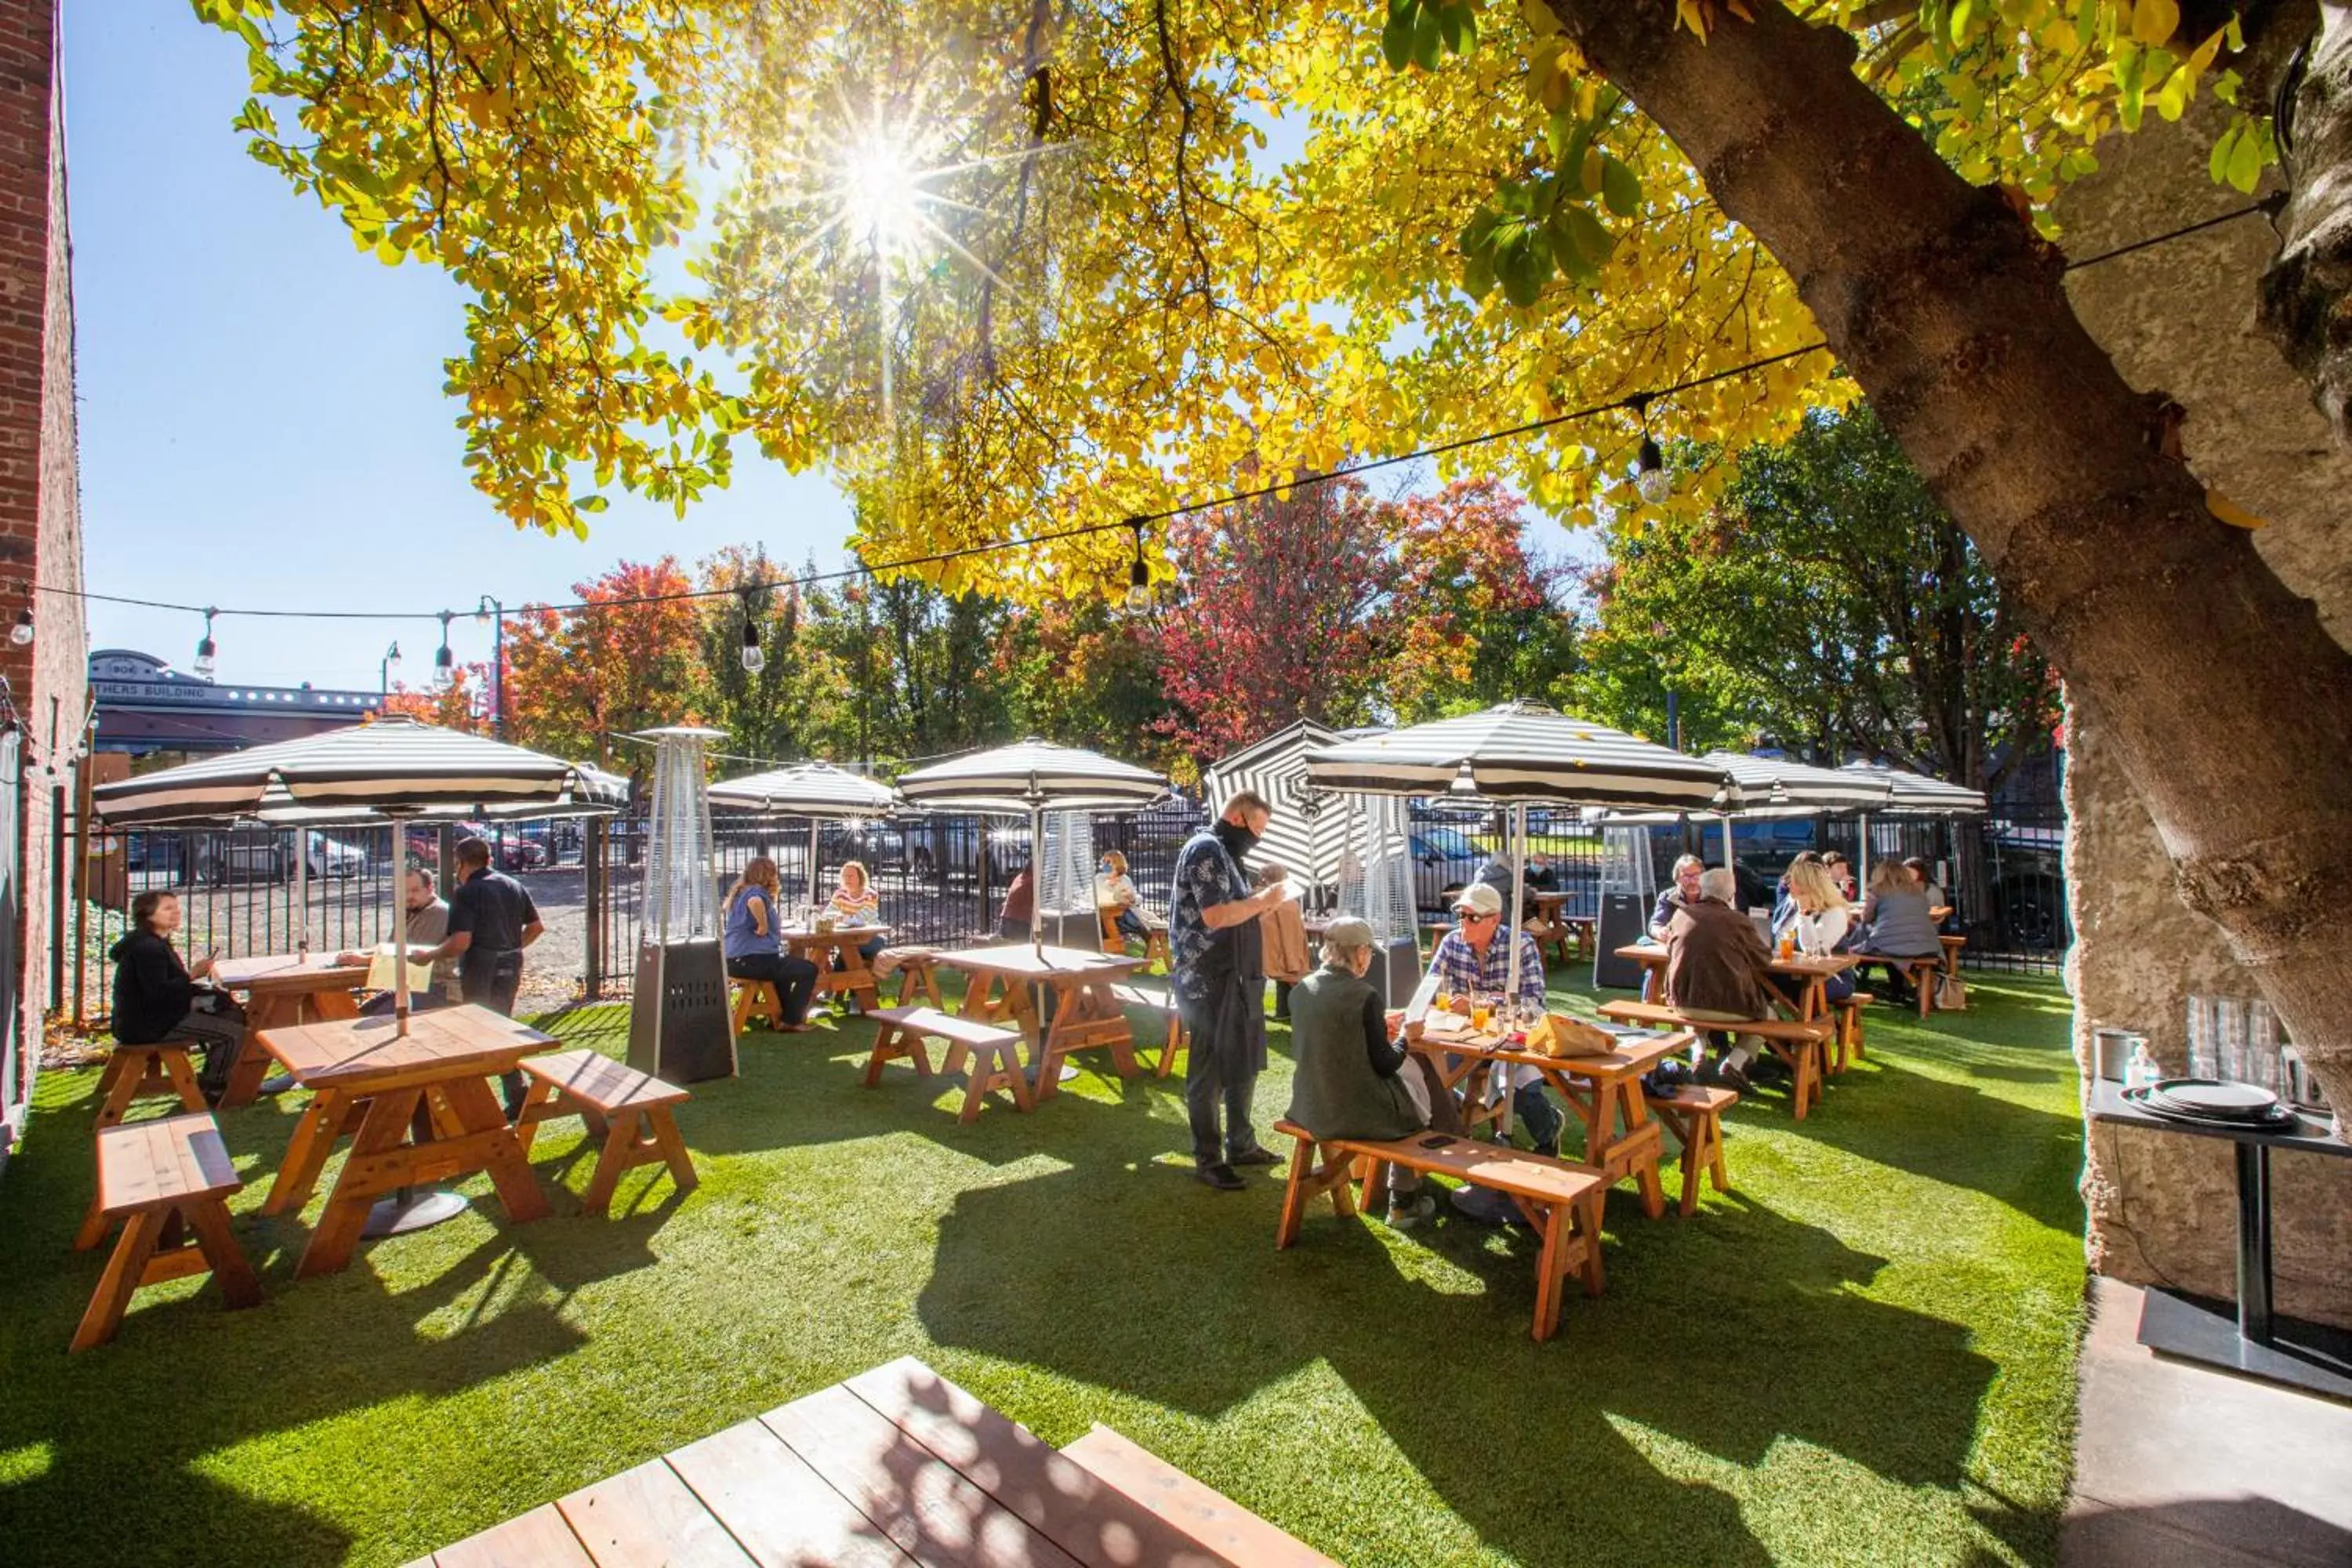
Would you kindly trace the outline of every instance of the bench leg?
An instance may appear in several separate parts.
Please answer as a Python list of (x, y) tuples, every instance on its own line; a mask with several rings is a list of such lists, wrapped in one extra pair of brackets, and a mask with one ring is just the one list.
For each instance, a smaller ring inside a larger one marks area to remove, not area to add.
[(258, 1281), (232, 1233), (225, 1204), (218, 1197), (194, 1201), (182, 1210), (190, 1227), (194, 1231), (201, 1253), (232, 1309), (257, 1306), (263, 1297)]
[(1035, 1103), (1027, 1077), (1021, 1066), (1017, 1046), (1010, 1042), (970, 1047), (958, 1044), (952, 1050), (958, 1058), (968, 1058), (966, 1095), (958, 1120), (967, 1124), (977, 1119), (988, 1095), (1000, 1088), (1011, 1093), (1016, 1110), (1030, 1111)]
[(289, 1142), (288, 1154), (259, 1212), (271, 1215), (299, 1211), (307, 1202), (326, 1163), (344, 1128), (346, 1113), (353, 1102), (342, 1092), (330, 1089), (316, 1094), (303, 1112)]
[(151, 1208), (131, 1214), (72, 1341), (70, 1350), (78, 1352), (111, 1340), (154, 1252), (163, 1226), (164, 1213)]
[(1793, 1118), (1799, 1121), (1805, 1119), (1810, 1107), (1819, 1089), (1818, 1079), (1819, 1047), (1818, 1043), (1800, 1041), (1793, 1054), (1792, 1081)]
[(1547, 1205), (1539, 1215), (1543, 1243), (1538, 1261), (1532, 1337), (1538, 1342), (1549, 1340), (1557, 1331), (1565, 1277), (1577, 1260), (1575, 1253), (1580, 1238), (1576, 1237), (1572, 1205), (1565, 1204)]
[(1296, 1243), (1302, 1220), (1315, 1159), (1315, 1145), (1311, 1137), (1297, 1136), (1277, 1227), (1276, 1248), (1285, 1249)]
[(530, 1079), (524, 1100), (514, 1120), (514, 1126), (520, 1152), (525, 1159), (529, 1159), (539, 1126), (559, 1113), (553, 1105), (558, 1088), (552, 1081), (534, 1075)]
[(655, 1147), (669, 1172), (677, 1191), (681, 1194), (693, 1191), (698, 1184), (698, 1176), (675, 1122), (672, 1106), (663, 1105), (651, 1108), (646, 1111), (645, 1118), (651, 1130)]
[[(863, 1080), (865, 1087), (878, 1088), (884, 1065), (888, 1061), (903, 1058), (909, 1060), (919, 1079), (928, 1079), (933, 1075), (924, 1037), (917, 1031), (886, 1021), (877, 1029), (875, 1043), (870, 1052)], [(955, 1065), (952, 1052), (946, 1070), (953, 1072)]]
[(1860, 1005), (1856, 1005), (1848, 1010), (1846, 1021), (1850, 1036), (1848, 1043), (1852, 1060), (1858, 1061), (1866, 1059), (1864, 1027)]
[(611, 1126), (589, 1186), (583, 1196), (583, 1205), (589, 1212), (601, 1215), (606, 1215), (620, 1175), (638, 1162), (640, 1123), (643, 1112), (626, 1110), (611, 1119)]
[(1156, 1077), (1165, 1079), (1171, 1075), (1178, 1052), (1187, 1047), (1182, 1022), (1180, 1015), (1172, 1010), (1168, 1015), (1166, 1037), (1156, 1070)]

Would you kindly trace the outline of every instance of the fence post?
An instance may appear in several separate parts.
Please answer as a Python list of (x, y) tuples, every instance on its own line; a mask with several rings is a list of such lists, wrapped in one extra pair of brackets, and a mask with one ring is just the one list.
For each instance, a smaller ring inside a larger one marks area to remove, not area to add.
[(49, 1012), (62, 1012), (66, 991), (65, 963), (65, 894), (69, 870), (66, 858), (66, 791), (62, 785), (52, 786), (51, 816), (50, 961)]
[(85, 998), (85, 973), (88, 959), (86, 933), (89, 898), (88, 877), (89, 822), (94, 773), (84, 756), (70, 763), (76, 780), (73, 888), (75, 891), (73, 1017), (77, 1027), (86, 1023)]
[(605, 821), (599, 817), (586, 821), (583, 844), (584, 937), (583, 985), (584, 998), (594, 999), (601, 996), (603, 988), (603, 928), (606, 879)]

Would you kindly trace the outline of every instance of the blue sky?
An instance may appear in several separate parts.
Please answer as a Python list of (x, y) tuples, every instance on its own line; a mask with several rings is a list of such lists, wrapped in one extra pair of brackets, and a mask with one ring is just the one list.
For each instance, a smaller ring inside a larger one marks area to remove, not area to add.
[[(195, 20), (185, 0), (67, 0), (64, 38), (80, 426), (80, 468), (89, 586), (93, 592), (222, 606), (471, 609), (485, 592), (509, 602), (568, 598), (567, 586), (615, 563), (672, 552), (690, 563), (726, 543), (761, 542), (779, 559), (837, 559), (850, 525), (847, 503), (822, 476), (794, 476), (747, 454), (730, 489), (706, 498), (685, 520), (617, 492), (587, 542), (515, 532), (465, 480), (454, 403), (442, 395), (441, 362), (462, 346), (458, 292), (441, 274), (410, 265), (392, 268), (354, 249), (340, 223), (248, 157), (228, 124), (247, 94), (241, 46)], [(216, 629), (220, 680), (374, 688), (384, 647), (398, 638), (412, 683), (423, 677), (438, 637), (436, 625), (222, 619)], [(185, 668), (202, 630), (196, 616), (91, 602), (86, 609), (93, 646), (143, 648)], [(487, 657), (489, 632), (467, 617), (454, 625), (451, 644), (459, 659)]]

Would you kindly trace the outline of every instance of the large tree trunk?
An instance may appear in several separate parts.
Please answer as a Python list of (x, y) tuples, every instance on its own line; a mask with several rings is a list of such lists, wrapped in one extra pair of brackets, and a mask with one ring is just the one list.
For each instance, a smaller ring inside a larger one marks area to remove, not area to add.
[(1756, 235), (1790, 273), (1832, 345), (1938, 497), (1975, 540), (2054, 665), (2101, 708), (2172, 857), (2183, 901), (2223, 928), (2338, 1105), (2352, 1106), (2352, 963), (2338, 914), (2352, 882), (2352, 660), (2252, 550), (2247, 535), (2211, 518), (2195, 477), (2158, 452), (2150, 402), (2134, 394), (2074, 316), (2061, 285), (2061, 259), (1990, 191), (1970, 187), (1852, 74), (1853, 43), (1843, 32), (1808, 27), (1769, 0), (1749, 0), (1753, 24), (1726, 16), (1705, 42), (1675, 26), (1668, 0), (1548, 0), (1582, 52), (1678, 143), (1725, 211)]
[(2315, 397), (2340, 445), (2352, 448), (2352, 7), (2335, 0), (2321, 0), (2319, 34), (2309, 40), (2303, 69), (2290, 81), (2278, 133), (2289, 180), (2288, 204), (2280, 217), (2281, 248), (2262, 283), (2260, 318), (2293, 365), (2314, 384)]

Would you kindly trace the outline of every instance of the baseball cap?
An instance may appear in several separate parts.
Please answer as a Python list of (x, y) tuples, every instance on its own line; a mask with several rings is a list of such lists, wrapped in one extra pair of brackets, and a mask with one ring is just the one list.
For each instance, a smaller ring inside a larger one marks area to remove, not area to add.
[(1454, 900), (1453, 907), (1456, 912), (1466, 910), (1477, 916), (1499, 915), (1502, 908), (1502, 897), (1491, 885), (1479, 882), (1467, 885)]
[(1349, 917), (1333, 921), (1324, 931), (1324, 942), (1329, 946), (1351, 949), (1372, 945), (1375, 939), (1371, 927), (1364, 920)]

